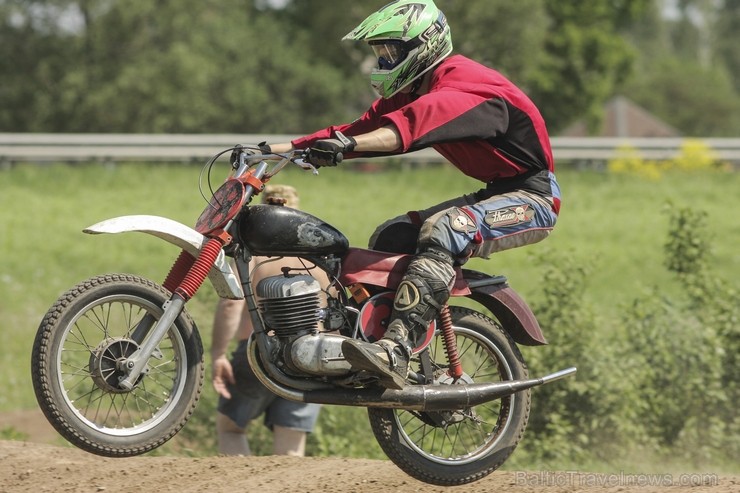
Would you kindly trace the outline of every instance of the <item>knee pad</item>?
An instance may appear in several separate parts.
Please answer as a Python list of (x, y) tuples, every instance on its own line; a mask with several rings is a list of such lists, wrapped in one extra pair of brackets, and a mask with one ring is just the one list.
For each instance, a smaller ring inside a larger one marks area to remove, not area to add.
[(427, 248), (412, 260), (403, 279), (400, 284), (395, 296), (391, 320), (400, 319), (415, 337), (424, 332), (429, 324), (437, 315), (449, 298), (451, 285), (455, 275), (450, 254), (440, 249), (432, 248)]

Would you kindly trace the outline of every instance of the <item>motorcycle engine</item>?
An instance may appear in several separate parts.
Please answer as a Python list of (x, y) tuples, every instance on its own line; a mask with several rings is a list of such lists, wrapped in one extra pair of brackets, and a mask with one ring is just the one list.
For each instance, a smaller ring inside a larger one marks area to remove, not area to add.
[(267, 327), (273, 330), (280, 337), (289, 337), (307, 332), (318, 331), (318, 324), (321, 312), (319, 295), (321, 287), (318, 281), (310, 275), (297, 275), (287, 276), (281, 275), (266, 278), (260, 281), (256, 288), (256, 294), (261, 300), (259, 304), (260, 311)]
[(326, 314), (332, 310), (322, 309), (319, 295), (322, 291), (320, 283), (310, 275), (282, 275), (265, 278), (257, 284), (256, 294), (260, 299), (259, 308), (267, 329), (272, 330), (281, 340), (281, 357), (284, 369), (289, 369), (298, 375), (341, 376), (348, 374), (352, 368), (342, 355), (341, 344), (346, 338), (339, 335), (329, 334), (319, 331), (319, 322), (323, 320), (325, 325), (334, 326), (331, 315)]

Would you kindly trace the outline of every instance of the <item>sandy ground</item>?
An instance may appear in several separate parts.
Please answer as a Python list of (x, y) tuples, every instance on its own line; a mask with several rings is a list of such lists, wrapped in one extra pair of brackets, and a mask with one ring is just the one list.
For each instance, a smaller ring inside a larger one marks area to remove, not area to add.
[(740, 493), (740, 476), (692, 475), (655, 475), (597, 474), (549, 471), (499, 471), (475, 483), (449, 488), (427, 485), (409, 477), (389, 461), (331, 458), (250, 457), (221, 457), (193, 458), (148, 456), (123, 459), (114, 459), (99, 457), (74, 448), (52, 445), (58, 437), (39, 412), (4, 413), (0, 418), (0, 429), (10, 426), (28, 436), (28, 441), (0, 441), (0, 492), (36, 492), (43, 491), (66, 492), (145, 491), (168, 493), (255, 491), (259, 493), (302, 492), (350, 493), (363, 492), (508, 492), (529, 493), (592, 492), (606, 493), (632, 491), (638, 492), (693, 493)]

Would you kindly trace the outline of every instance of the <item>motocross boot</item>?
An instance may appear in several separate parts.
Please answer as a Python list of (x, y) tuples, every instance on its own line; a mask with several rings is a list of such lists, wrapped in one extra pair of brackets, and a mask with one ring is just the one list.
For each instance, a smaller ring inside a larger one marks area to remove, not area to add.
[(412, 260), (406, 273), (397, 291), (388, 329), (382, 339), (374, 343), (369, 343), (353, 339), (343, 340), (342, 349), (344, 356), (354, 369), (367, 371), (380, 377), (380, 385), (387, 388), (402, 389), (406, 383), (412, 351), (423, 339), (429, 325), (439, 312), (449, 297), (450, 289), (454, 276), (452, 255), (442, 249), (427, 248)]
[(386, 388), (402, 389), (405, 385), (408, 374), (409, 362), (412, 348), (408, 341), (408, 332), (399, 320), (392, 322), (383, 338), (374, 343), (365, 342), (354, 339), (348, 339), (342, 342), (342, 351), (346, 359), (351, 365), (354, 370), (364, 370), (378, 376), (380, 385)]

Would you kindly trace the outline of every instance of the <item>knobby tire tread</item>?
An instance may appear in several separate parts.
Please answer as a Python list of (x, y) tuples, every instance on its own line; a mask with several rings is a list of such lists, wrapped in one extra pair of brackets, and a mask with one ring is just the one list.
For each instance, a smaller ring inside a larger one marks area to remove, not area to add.
[(159, 447), (171, 439), (183, 428), (194, 412), (200, 397), (205, 378), (202, 342), (194, 322), (185, 309), (177, 319), (182, 318), (191, 330), (190, 339), (186, 344), (196, 344), (196, 352), (200, 356), (195, 395), (183, 417), (158, 438), (140, 446), (111, 447), (99, 444), (78, 431), (67, 419), (60, 410), (51, 391), (49, 381), (53, 377), (47, 374), (47, 358), (51, 356), (47, 350), (51, 346), (54, 332), (69, 305), (86, 292), (116, 282), (135, 284), (158, 291), (166, 299), (171, 295), (166, 289), (149, 280), (130, 274), (106, 274), (87, 279), (61, 295), (46, 313), (40, 325), (33, 345), (31, 367), (33, 385), (37, 400), (46, 418), (61, 435), (71, 443), (84, 450), (104, 457), (129, 457), (143, 454)]
[[(523, 413), (516, 428), (514, 437), (510, 437), (497, 447), (496, 451), (490, 452), (497, 455), (497, 460), (480, 470), (462, 476), (455, 474), (441, 474), (443, 467), (421, 467), (408, 457), (410, 451), (397, 437), (397, 433), (393, 410), (368, 408), (368, 411), (372, 429), (380, 446), (392, 462), (411, 476), (426, 483), (444, 486), (457, 486), (477, 481), (497, 470), (512, 454), (523, 437), (528, 423), (531, 405), (531, 392), (527, 390), (516, 394), (523, 402), (523, 407), (518, 405), (508, 411)], [(458, 320), (471, 316), (475, 318), (490, 330), (494, 330), (504, 337), (517, 363), (523, 372), (522, 378), (526, 378), (528, 373), (527, 365), (516, 344), (508, 333), (497, 322), (482, 314), (471, 309), (459, 307), (450, 307), (454, 319), (453, 325), (466, 325)], [(504, 448), (508, 449), (508, 453), (498, 454)]]

